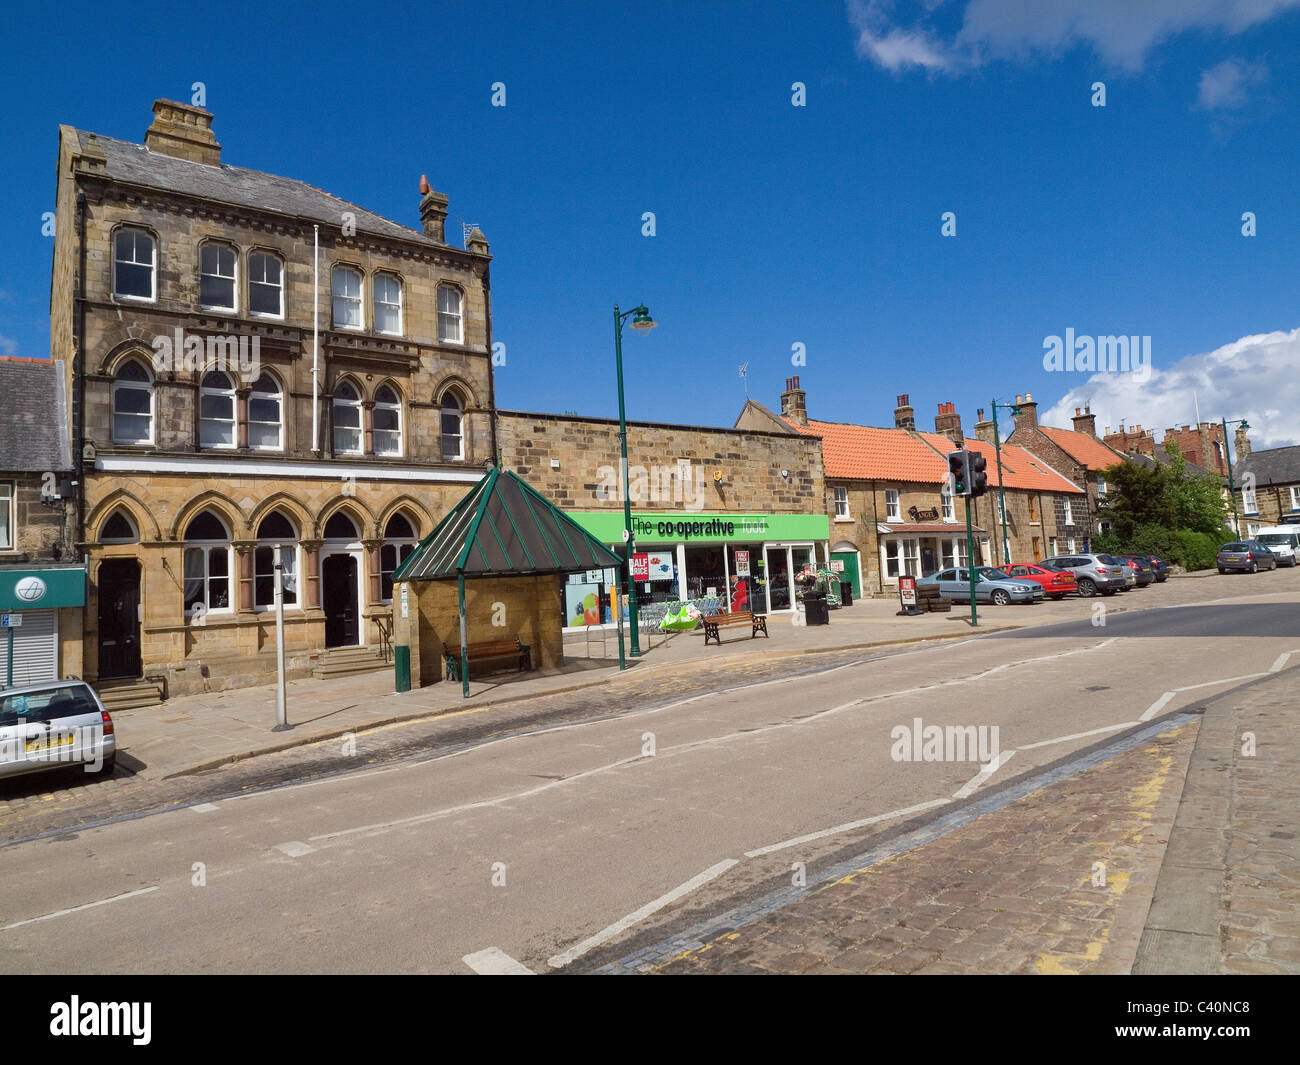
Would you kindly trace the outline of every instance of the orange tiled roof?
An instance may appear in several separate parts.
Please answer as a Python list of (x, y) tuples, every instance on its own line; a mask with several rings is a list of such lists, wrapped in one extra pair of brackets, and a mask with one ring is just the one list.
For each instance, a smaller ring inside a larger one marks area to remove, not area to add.
[(809, 420), (805, 427), (784, 418), (800, 434), (821, 437), (825, 475), (829, 478), (891, 480), (935, 484), (942, 482), (947, 473), (946, 461), (922, 441), (905, 430)]
[[(1019, 446), (1004, 444), (1000, 448), (1006, 488), (1082, 494), (1082, 490), (1070, 480), (1050, 467), (1046, 462)], [(963, 442), (966, 449), (982, 454), (986, 458), (988, 485), (998, 488), (997, 452), (992, 443), (968, 438)], [(956, 447), (949, 438), (941, 434), (917, 433), (944, 455)]]
[(1043, 426), (1037, 427), (1054, 443), (1068, 454), (1092, 470), (1103, 469), (1122, 461), (1122, 457), (1101, 441), (1085, 433)]

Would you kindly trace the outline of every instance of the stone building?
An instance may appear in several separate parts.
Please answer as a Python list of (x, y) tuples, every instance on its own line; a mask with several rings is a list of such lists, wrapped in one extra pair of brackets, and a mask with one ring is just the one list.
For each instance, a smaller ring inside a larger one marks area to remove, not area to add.
[(0, 685), (28, 683), (82, 675), (82, 608), (85, 601), (85, 571), (75, 550), (75, 501), (63, 365), (43, 359), (0, 357), (0, 394), (6, 398), (4, 416), (0, 421), (0, 611), (7, 619), (0, 629)]
[[(740, 579), (747, 605), (776, 612), (793, 610), (797, 598), (794, 576), (806, 566), (827, 564), (828, 531), (821, 449), (818, 441), (795, 434), (786, 426), (727, 429), (643, 422), (628, 422), (628, 480), (636, 553), (647, 556), (645, 579), (638, 579), (638, 598), (643, 602), (727, 599)], [(503, 467), (520, 475), (597, 539), (622, 554), (624, 522), (618, 420), (498, 410), (497, 427)], [(573, 577), (566, 588), (566, 622), (571, 625), (612, 621), (607, 576), (595, 572)]]
[(51, 354), (67, 368), (75, 465), (81, 486), (77, 551), (89, 559), (84, 675), (102, 687), (141, 682), (176, 694), (274, 679), (273, 564), (283, 557), (289, 673), (303, 676), (331, 648), (354, 648), (366, 666), (390, 629), (393, 569), (474, 482), (494, 455), (488, 243), (476, 229), (461, 249), (445, 239), (448, 199), (420, 179), (419, 229), (398, 224), (303, 182), (224, 163), (208, 111), (160, 99), (142, 145), (60, 126), (51, 311)]
[(1265, 527), (1288, 524), (1300, 525), (1300, 446), (1290, 446), (1249, 452), (1241, 457), (1240, 465), (1235, 465), (1233, 471), (1234, 492), (1241, 536), (1252, 536)]
[[(860, 595), (895, 594), (900, 574), (923, 576), (968, 560), (964, 501), (951, 499), (944, 490), (948, 470), (946, 454), (962, 446), (985, 455), (989, 493), (972, 501), (972, 527), (978, 563), (992, 564), (1003, 560), (1003, 523), (997, 506), (998, 470), (994, 447), (964, 437), (954, 403), (939, 404), (934, 433), (916, 430), (915, 412), (907, 394), (899, 395), (893, 429), (809, 420), (805, 393), (796, 377), (788, 379), (779, 415), (751, 399), (736, 424), (749, 428), (777, 426), (821, 441), (825, 470), (826, 504), (831, 520), (831, 557)], [(1006, 500), (1006, 532), (1013, 561), (1036, 560), (1074, 543), (1084, 534), (1079, 515), (1082, 491), (1024, 448), (1004, 445), (1001, 450)]]
[[(1154, 457), (1172, 441), (1187, 463), (1226, 478), (1228, 467), (1223, 424), (1218, 422), (1202, 422), (1195, 426), (1187, 425), (1166, 429), (1160, 441), (1156, 440), (1153, 430), (1144, 428), (1139, 424), (1112, 432), (1111, 427), (1106, 427), (1102, 438), (1105, 444), (1118, 451), (1138, 453)], [(1250, 453), (1250, 445), (1246, 430), (1238, 426), (1235, 433), (1233, 462), (1239, 462)]]

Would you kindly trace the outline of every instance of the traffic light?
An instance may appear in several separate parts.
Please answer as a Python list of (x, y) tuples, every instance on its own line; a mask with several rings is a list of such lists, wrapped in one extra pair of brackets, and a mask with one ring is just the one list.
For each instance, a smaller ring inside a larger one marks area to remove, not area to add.
[(970, 490), (970, 497), (975, 498), (981, 496), (987, 491), (987, 476), (986, 472), (987, 464), (985, 457), (978, 452), (969, 453)]
[(970, 462), (970, 454), (965, 450), (956, 450), (947, 455), (949, 473), (952, 479), (954, 496), (960, 495), (964, 496), (969, 494), (969, 487), (971, 483)]

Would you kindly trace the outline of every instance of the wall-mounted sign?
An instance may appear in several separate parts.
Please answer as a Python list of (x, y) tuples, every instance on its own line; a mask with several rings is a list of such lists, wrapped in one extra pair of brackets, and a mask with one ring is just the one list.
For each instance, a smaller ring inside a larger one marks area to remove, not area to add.
[(405, 619), (409, 617), (408, 590), (407, 583), (401, 584), (400, 603), (401, 617)]
[(830, 566), (831, 571), (838, 573), (844, 572), (844, 564), (843, 560), (837, 559), (831, 559)]
[(648, 575), (646, 579), (653, 581), (658, 580), (669, 580), (673, 579), (674, 563), (674, 555), (670, 552), (648, 552), (646, 556), (648, 560)]
[(911, 506), (908, 511), (909, 516), (915, 521), (933, 521), (938, 520), (940, 512), (937, 508), (927, 508), (923, 510), (915, 506)]

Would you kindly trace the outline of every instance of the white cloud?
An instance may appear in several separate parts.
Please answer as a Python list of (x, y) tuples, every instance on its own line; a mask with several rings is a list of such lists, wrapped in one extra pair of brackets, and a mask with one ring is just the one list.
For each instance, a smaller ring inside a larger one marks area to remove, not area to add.
[(17, 341), (5, 336), (0, 335), (0, 354), (8, 356), (16, 354), (17, 350)]
[(888, 70), (897, 71), (910, 66), (953, 73), (991, 58), (1022, 59), (1035, 54), (1057, 55), (1081, 44), (1091, 47), (1104, 62), (1122, 69), (1140, 71), (1150, 50), (1163, 41), (1190, 30), (1206, 30), (1233, 35), (1260, 24), (1285, 11), (1300, 8), (1300, 0), (1049, 0), (1027, 3), (1023, 0), (966, 0), (961, 27), (947, 42), (935, 29), (932, 21), (958, 6), (963, 0), (895, 3), (890, 0), (847, 0), (849, 19), (858, 32), (858, 53)]
[(1248, 89), (1262, 84), (1268, 77), (1268, 69), (1264, 63), (1250, 63), (1234, 58), (1226, 60), (1202, 72), (1199, 85), (1197, 106), (1205, 110), (1242, 108), (1248, 102)]
[(1207, 353), (1185, 356), (1163, 369), (1158, 349), (1153, 354), (1153, 368), (1148, 380), (1139, 383), (1132, 374), (1097, 373), (1066, 393), (1060, 401), (1040, 415), (1041, 424), (1070, 428), (1075, 407), (1090, 406), (1100, 435), (1106, 426), (1141, 424), (1144, 429), (1155, 429), (1159, 439), (1164, 429), (1195, 423), (1197, 402), (1202, 421), (1247, 418), (1252, 445), (1256, 450), (1300, 443), (1300, 376), (1295, 371), (1300, 362), (1300, 328), (1289, 331), (1246, 336)]

